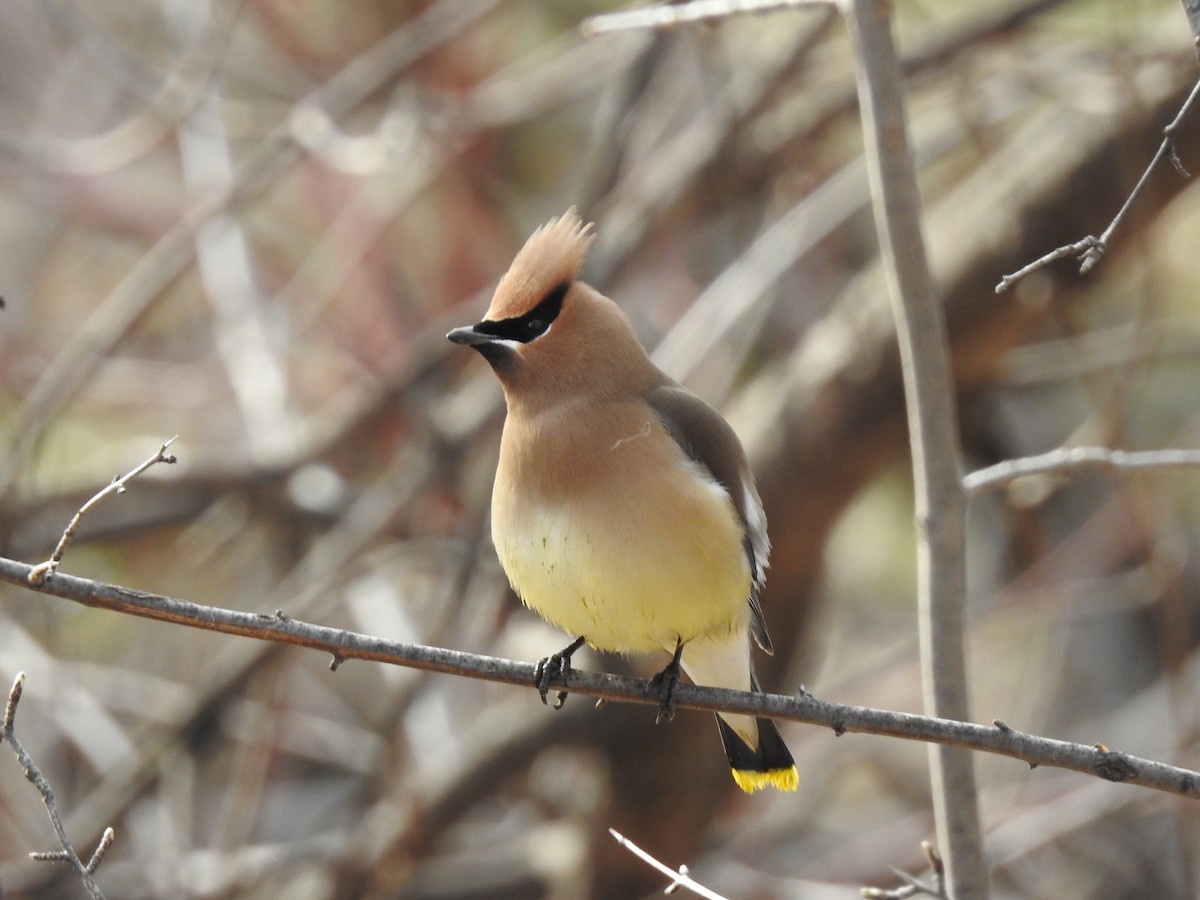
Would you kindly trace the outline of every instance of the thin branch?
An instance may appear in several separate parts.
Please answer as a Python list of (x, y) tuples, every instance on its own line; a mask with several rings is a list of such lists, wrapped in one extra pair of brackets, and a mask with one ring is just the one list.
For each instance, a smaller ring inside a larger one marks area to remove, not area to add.
[(1074, 243), (1060, 247), (1013, 273), (1002, 278), (995, 288), (997, 294), (1002, 293), (1022, 278), (1062, 258), (1074, 256), (1081, 262), (1080, 275), (1086, 274), (1099, 262), (1118, 227), (1123, 223), (1135, 201), (1143, 191), (1155, 169), (1165, 160), (1170, 160), (1178, 172), (1185, 177), (1189, 177), (1181, 163), (1175, 149), (1175, 136), (1200, 94), (1200, 80), (1198, 80), (1173, 121), (1163, 129), (1164, 138), (1158, 150), (1117, 214), (1099, 237), (1089, 235)]
[[(987, 752), (1019, 759), (1029, 765), (1062, 768), (1118, 782), (1133, 784), (1200, 800), (1200, 773), (1108, 749), (1102, 745), (1088, 746), (1021, 733), (1000, 722), (985, 726), (961, 721), (834, 703), (816, 699), (801, 687), (797, 696), (751, 693), (681, 683), (676, 692), (678, 708), (739, 713), (825, 726), (839, 736), (848, 732), (874, 734)], [(39, 587), (29, 585), (30, 565), (0, 557), (0, 581), (90, 606), (175, 624), (268, 641), (292, 644), (322, 651), (338, 665), (354, 658), (526, 687), (532, 692), (535, 681), (535, 664), (435, 647), (389, 641), (368, 635), (302, 622), (278, 611), (273, 614), (256, 614), (200, 605), (176, 598), (139, 591), (58, 572)], [(658, 696), (648, 680), (572, 669), (569, 685), (555, 678), (550, 686), (584, 696), (658, 706)]]
[(25, 776), (39, 791), (61, 849), (56, 851), (29, 853), (34, 860), (67, 862), (74, 868), (92, 900), (103, 900), (103, 894), (93, 878), (92, 873), (113, 839), (111, 828), (107, 829), (89, 863), (85, 865), (71, 845), (57, 808), (54, 792), (48, 781), (16, 737), (14, 725), (16, 708), (23, 690), (25, 675), (23, 671), (17, 675), (8, 696), (0, 738), (11, 746), (23, 770)]
[(946, 891), (944, 861), (934, 846), (926, 840), (921, 847), (932, 873), (930, 881), (927, 883), (898, 870), (893, 870), (905, 883), (897, 888), (888, 890), (870, 887), (866, 887), (861, 890), (862, 897), (872, 900), (902, 900), (919, 895), (931, 896), (943, 900), (950, 900), (949, 895)]
[(107, 827), (103, 833), (91, 857), (86, 865), (88, 872), (94, 873), (101, 863), (104, 857), (115, 841), (115, 830), (111, 827)]
[(614, 829), (608, 828), (609, 832), (619, 844), (663, 874), (672, 879), (671, 884), (663, 890), (666, 895), (676, 892), (677, 888), (682, 887), (708, 900), (727, 900), (723, 896), (713, 892), (689, 877), (686, 866), (680, 866), (678, 871), (673, 870), (639, 847)]
[(124, 492), (128, 483), (146, 470), (158, 463), (173, 464), (178, 461), (174, 455), (167, 456), (166, 451), (179, 436), (175, 436), (163, 443), (156, 453), (122, 476), (114, 478), (112, 482), (82, 505), (69, 522), (52, 554), (49, 559), (33, 567), (29, 575), (30, 584), (35, 587), (39, 586), (56, 571), (79, 528), (84, 517), (107, 496)]
[(691, 2), (670, 6), (652, 6), (629, 11), (595, 16), (582, 22), (581, 29), (586, 36), (591, 36), (618, 31), (662, 28), (743, 14), (758, 14), (774, 12), (806, 6), (827, 8), (835, 5), (836, 0), (691, 0)]
[[(891, 31), (890, 4), (873, 0), (842, 0), (842, 10), (852, 44), (868, 174), (884, 273), (895, 321), (902, 368), (912, 461), (917, 529), (918, 623), (924, 708), (932, 716), (963, 720), (969, 716), (965, 643), (966, 548), (965, 543), (966, 496), (960, 478), (961, 454), (945, 317), (939, 301), (924, 246), (920, 197), (908, 136), (901, 72)], [(939, 845), (944, 853), (950, 893), (958, 900), (983, 900), (988, 892), (972, 755), (944, 746), (930, 749), (930, 765), (934, 815)]]
[(1198, 57), (1200, 60), (1200, 0), (1182, 0), (1184, 10), (1188, 20), (1190, 29), (1193, 35)]
[(963, 480), (964, 489), (973, 494), (1000, 489), (1025, 476), (1056, 473), (1064, 474), (1087, 470), (1126, 471), (1172, 469), (1200, 466), (1200, 450), (1179, 450), (1129, 451), (1099, 447), (1071, 447), (1057, 449), (1043, 454), (1004, 461), (968, 474)]

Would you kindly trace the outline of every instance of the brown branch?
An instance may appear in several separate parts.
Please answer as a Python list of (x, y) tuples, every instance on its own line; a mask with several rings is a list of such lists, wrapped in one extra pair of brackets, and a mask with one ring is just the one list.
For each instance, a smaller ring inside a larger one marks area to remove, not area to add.
[(1070, 256), (1077, 257), (1081, 263), (1080, 274), (1086, 274), (1099, 262), (1118, 227), (1122, 224), (1133, 204), (1143, 191), (1155, 169), (1165, 160), (1169, 160), (1184, 177), (1188, 177), (1175, 151), (1175, 136), (1200, 94), (1199, 79), (1176, 116), (1163, 130), (1164, 138), (1158, 150), (1115, 217), (1100, 236), (1089, 235), (1072, 244), (1061, 246), (1010, 275), (1005, 275), (995, 287), (996, 294), (1002, 293), (1022, 278), (1060, 259)]
[(7, 699), (0, 739), (10, 745), (22, 767), (25, 776), (39, 791), (61, 849), (56, 851), (30, 853), (30, 858), (41, 861), (67, 862), (74, 868), (92, 900), (103, 900), (104, 896), (92, 875), (115, 837), (111, 828), (106, 829), (89, 863), (84, 864), (70, 843), (60, 816), (52, 787), (15, 735), (14, 723), (16, 708), (23, 690), (25, 675), (22, 671), (17, 675)]
[[(993, 753), (1020, 760), (1031, 766), (1060, 768), (1200, 800), (1200, 773), (1112, 750), (1102, 745), (1089, 746), (1022, 733), (998, 721), (991, 726), (818, 700), (802, 688), (796, 696), (750, 693), (681, 683), (676, 697), (679, 708), (758, 715), (828, 727), (838, 736), (848, 732), (874, 734)], [(526, 687), (533, 690), (535, 664), (441, 648), (402, 643), (291, 619), (282, 610), (271, 614), (254, 614), (200, 605), (184, 600), (90, 580), (60, 572), (39, 587), (29, 585), (29, 564), (0, 557), (0, 581), (86, 605), (184, 626), (305, 647), (329, 654), (335, 665), (354, 658)], [(569, 685), (556, 678), (550, 686), (593, 698), (656, 705), (659, 697), (648, 680), (572, 669)]]

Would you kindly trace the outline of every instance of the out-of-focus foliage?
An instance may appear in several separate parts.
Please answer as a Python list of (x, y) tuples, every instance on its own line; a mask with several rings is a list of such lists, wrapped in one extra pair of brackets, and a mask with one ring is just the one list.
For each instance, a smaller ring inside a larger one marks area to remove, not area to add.
[[(486, 510), (501, 411), (498, 388), (478, 358), (443, 341), (447, 327), (477, 320), (494, 283), (531, 228), (574, 203), (598, 228), (587, 277), (624, 305), (662, 365), (731, 416), (755, 462), (776, 544), (765, 607), (778, 653), (759, 667), (767, 688), (919, 711), (908, 468), (894, 338), (877, 270), (847, 40), (832, 11), (808, 8), (688, 28), (583, 39), (578, 22), (609, 5), (499, 2), (12, 2), (0, 8), (0, 417), (0, 545), (7, 556), (38, 561), (85, 497), (176, 433), (180, 466), (158, 467), (88, 519), (66, 570), (239, 610), (273, 612), (396, 638), (535, 660), (566, 643), (510, 597), (487, 540)], [(333, 674), (319, 655), (134, 620), (7, 588), (0, 590), (0, 681), (28, 672), (17, 728), (50, 779), (81, 849), (112, 824), (118, 840), (97, 876), (110, 897), (632, 897), (662, 882), (608, 838), (608, 826), (714, 889), (736, 897), (843, 898), (921, 864), (919, 842), (932, 833), (924, 747), (787, 726), (803, 777), (798, 794), (741, 797), (726, 772), (711, 717), (685, 713), (656, 729), (650, 708), (594, 710), (579, 697), (552, 714), (532, 691), (350, 662)], [(1100, 231), (1119, 207), (1197, 74), (1191, 36), (1177, 2), (900, 2), (896, 6), (931, 252), (951, 322), (968, 468), (1073, 443), (1146, 449), (1198, 443), (1200, 193), (1168, 168), (1158, 174), (1101, 266), (1085, 280), (1062, 263), (995, 297), (998, 278), (1056, 246)], [(1200, 514), (1196, 475), (1039, 477), (973, 503), (970, 525), (972, 691), (975, 718), (1196, 767)], [(1133, 788), (980, 758), (985, 837), (998, 898), (1195, 896), (1195, 806)], [(52, 843), (44, 813), (12, 758), (0, 747), (0, 883), (6, 897), (78, 895), (71, 876), (25, 856)], [(1200, 127), (1189, 122), (1178, 140), (1183, 165), (1200, 172)], [(664, 661), (580, 657), (578, 664), (651, 672)]]

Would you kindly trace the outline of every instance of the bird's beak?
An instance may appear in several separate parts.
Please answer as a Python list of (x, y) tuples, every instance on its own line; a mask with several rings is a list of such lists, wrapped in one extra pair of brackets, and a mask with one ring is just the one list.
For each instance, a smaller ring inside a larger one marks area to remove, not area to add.
[(465, 326), (449, 331), (446, 336), (448, 340), (454, 343), (470, 346), (477, 346), (489, 343), (495, 340), (493, 336), (477, 331), (475, 326)]

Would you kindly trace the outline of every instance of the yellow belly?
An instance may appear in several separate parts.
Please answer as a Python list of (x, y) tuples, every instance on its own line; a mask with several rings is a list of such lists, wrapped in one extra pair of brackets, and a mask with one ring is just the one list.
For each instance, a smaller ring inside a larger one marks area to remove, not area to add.
[[(621, 464), (575, 480), (555, 501), (544, 493), (497, 489), (493, 497), (493, 539), (502, 565), (520, 598), (549, 622), (603, 650), (614, 652), (647, 652), (675, 647), (677, 640), (726, 637), (748, 627), (750, 571), (744, 548), (741, 524), (726, 493), (677, 452), (650, 468), (622, 464), (644, 451), (632, 444), (628, 448), (614, 444), (614, 452), (629, 450)], [(656, 473), (654, 478), (637, 478), (635, 470)]]

